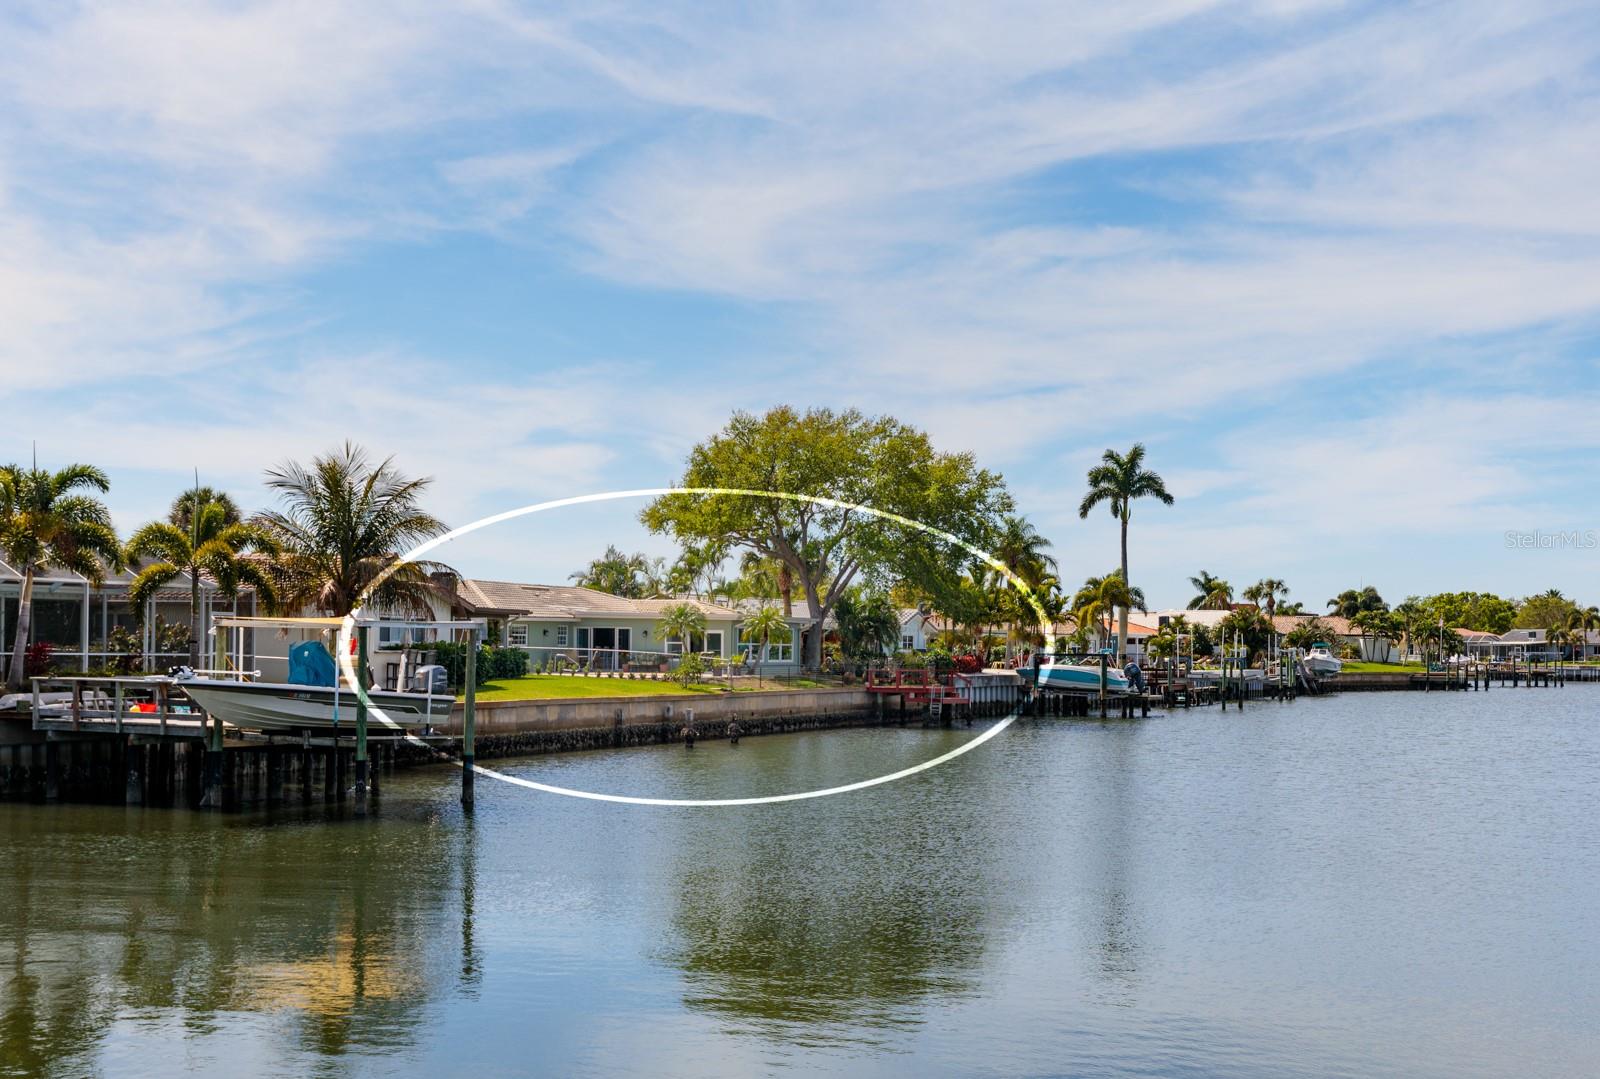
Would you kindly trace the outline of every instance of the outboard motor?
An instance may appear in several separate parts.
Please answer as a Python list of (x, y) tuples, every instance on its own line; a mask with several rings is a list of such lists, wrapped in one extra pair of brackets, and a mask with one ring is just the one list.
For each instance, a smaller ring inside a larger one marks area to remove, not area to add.
[(435, 664), (419, 666), (411, 675), (409, 681), (409, 691), (416, 693), (432, 693), (441, 695), (449, 692), (447, 671), (444, 666)]
[(1146, 691), (1146, 684), (1139, 664), (1135, 661), (1130, 660), (1123, 668), (1124, 673), (1128, 678), (1130, 686), (1136, 691), (1142, 693)]

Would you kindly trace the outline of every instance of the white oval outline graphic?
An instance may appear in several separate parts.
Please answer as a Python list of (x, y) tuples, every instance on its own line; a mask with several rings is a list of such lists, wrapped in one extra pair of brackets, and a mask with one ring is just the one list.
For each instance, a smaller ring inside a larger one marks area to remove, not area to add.
[[(364, 590), (361, 598), (381, 585), (395, 570), (462, 536), (512, 519), (571, 506), (634, 498), (653, 498), (671, 495), (697, 495), (775, 498), (861, 512), (937, 536), (980, 558), (1023, 595), (1038, 617), (1041, 631), (1048, 637), (1049, 621), (1032, 589), (995, 556), (944, 530), (889, 511), (827, 497), (756, 489), (676, 486), (604, 492), (546, 501), (484, 517), (423, 542), (388, 566)], [(943, 755), (890, 774), (831, 788), (756, 797), (719, 799), (670, 799), (600, 793), (556, 786), (506, 774), (474, 763), (473, 773), (521, 787), (569, 797), (622, 804), (681, 807), (741, 806), (813, 799), (855, 791), (905, 778), (945, 763), (981, 746), (1008, 728), (1021, 714), (1013, 711), (988, 730)], [(371, 717), (390, 729), (401, 730), (373, 701), (355, 671), (351, 649), (359, 603), (340, 625), (337, 649), (341, 673)], [(434, 750), (421, 739), (401, 731), (406, 740), (425, 749)]]

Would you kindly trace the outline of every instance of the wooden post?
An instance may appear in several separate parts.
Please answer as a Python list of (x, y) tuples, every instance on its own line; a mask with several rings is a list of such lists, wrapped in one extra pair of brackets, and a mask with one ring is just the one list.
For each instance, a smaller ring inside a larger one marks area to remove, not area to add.
[(475, 715), (477, 648), (476, 631), (475, 627), (469, 635), (468, 647), (466, 651), (464, 676), (465, 686), (463, 725), (462, 780), (461, 803), (470, 810), (474, 803)]
[(368, 754), (367, 727), (368, 716), (365, 671), (368, 636), (368, 625), (359, 625), (356, 630), (355, 687), (357, 700), (356, 707), (355, 792), (358, 811), (364, 807), (368, 791), (369, 758)]

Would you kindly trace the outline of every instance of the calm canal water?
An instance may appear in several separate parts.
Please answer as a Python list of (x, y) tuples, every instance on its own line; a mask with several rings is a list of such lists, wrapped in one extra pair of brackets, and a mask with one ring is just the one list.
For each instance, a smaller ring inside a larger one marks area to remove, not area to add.
[[(322, 812), (230, 817), (155, 810), (0, 805), (0, 1075), (741, 1075), (1594, 1076), (1600, 1071), (1600, 686), (1482, 693), (1356, 695), (1220, 714), (1215, 708), (1134, 723), (1024, 722), (948, 765), (898, 783), (819, 801), (724, 809), (641, 808), (576, 801), (483, 781), (472, 821), (457, 807), (458, 773), (444, 767), (395, 776), (372, 817), (331, 819)], [(731, 796), (838, 785), (934, 756), (971, 733), (876, 729), (543, 758), (498, 763), (519, 774), (588, 789), (678, 797)]]

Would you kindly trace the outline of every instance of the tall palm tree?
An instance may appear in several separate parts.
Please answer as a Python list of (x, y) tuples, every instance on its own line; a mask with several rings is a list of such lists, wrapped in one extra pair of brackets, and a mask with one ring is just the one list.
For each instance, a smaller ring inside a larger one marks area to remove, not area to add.
[(693, 649), (693, 640), (697, 635), (703, 639), (707, 623), (705, 613), (695, 603), (683, 602), (665, 608), (660, 614), (657, 625), (657, 635), (664, 643), (671, 638), (679, 638), (682, 642), (681, 656), (688, 656)]
[[(1119, 454), (1109, 448), (1102, 454), (1102, 463), (1089, 470), (1087, 477), (1089, 489), (1079, 506), (1080, 518), (1086, 519), (1096, 505), (1105, 501), (1120, 524), (1121, 577), (1124, 582), (1131, 581), (1128, 569), (1128, 528), (1133, 501), (1146, 497), (1152, 497), (1169, 506), (1174, 500), (1158, 474), (1143, 467), (1146, 449), (1137, 442), (1126, 454)], [(1118, 660), (1126, 653), (1128, 609), (1123, 606), (1118, 617)]]
[[(270, 611), (277, 605), (270, 569), (245, 555), (248, 550), (275, 556), (280, 549), (269, 532), (257, 524), (238, 522), (237, 509), (227, 502), (180, 498), (174, 504), (169, 521), (150, 522), (138, 530), (124, 547), (123, 558), (128, 566), (139, 571), (129, 586), (128, 602), (138, 617), (157, 590), (181, 574), (188, 575), (190, 586), (190, 619), (189, 664), (199, 667), (201, 623), (200, 582), (203, 574), (214, 581), (222, 598), (235, 599), (241, 585), (250, 584)], [(192, 494), (210, 490), (197, 488)]]
[(759, 686), (761, 677), (761, 662), (767, 647), (772, 639), (781, 633), (790, 632), (786, 617), (773, 606), (765, 606), (743, 619), (742, 630), (745, 636), (758, 643), (759, 648), (756, 652), (756, 668)]
[(121, 567), (121, 551), (106, 506), (92, 495), (73, 493), (86, 489), (104, 493), (109, 490), (109, 480), (101, 469), (85, 464), (73, 464), (55, 472), (11, 464), (0, 467), (0, 550), (22, 577), (12, 656), (6, 684), (13, 691), (22, 689), (25, 672), (25, 657), (31, 631), (34, 581), (36, 574), (50, 564), (80, 574), (95, 584), (103, 582), (105, 566)]
[(363, 450), (348, 441), (340, 450), (313, 459), (309, 467), (289, 461), (267, 472), (266, 484), (280, 495), (281, 510), (263, 512), (256, 518), (282, 550), (276, 564), (279, 606), (292, 610), (310, 607), (340, 617), (361, 603), (396, 612), (425, 613), (439, 589), (431, 574), (449, 571), (435, 561), (398, 564), (399, 554), (447, 530), (444, 524), (421, 508), (420, 502), (432, 479), (404, 477), (388, 458), (373, 466)]
[(1192, 609), (1221, 610), (1229, 608), (1233, 601), (1233, 591), (1230, 583), (1203, 570), (1189, 579), (1191, 586), (1196, 589), (1196, 594), (1187, 605)]

